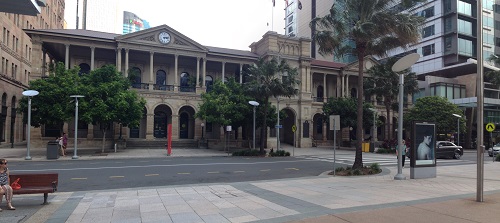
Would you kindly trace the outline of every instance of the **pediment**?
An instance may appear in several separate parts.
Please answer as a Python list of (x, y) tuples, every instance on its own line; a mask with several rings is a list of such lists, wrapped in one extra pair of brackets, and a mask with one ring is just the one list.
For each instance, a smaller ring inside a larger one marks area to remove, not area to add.
[[(164, 48), (170, 48), (187, 50), (202, 51), (207, 52), (208, 50), (206, 47), (189, 38), (188, 37), (166, 25), (163, 25), (155, 27), (123, 35), (116, 37), (115, 40), (120, 43), (146, 45)], [(160, 34), (170, 37), (170, 41), (166, 42), (160, 42)]]
[[(363, 69), (365, 73), (369, 68), (370, 68), (375, 65), (377, 65), (380, 63), (374, 57), (370, 56), (366, 56), (364, 59), (364, 64)], [(345, 68), (346, 71), (355, 72), (357, 73), (359, 69), (359, 65), (358, 61), (355, 61), (351, 63), (346, 65)]]

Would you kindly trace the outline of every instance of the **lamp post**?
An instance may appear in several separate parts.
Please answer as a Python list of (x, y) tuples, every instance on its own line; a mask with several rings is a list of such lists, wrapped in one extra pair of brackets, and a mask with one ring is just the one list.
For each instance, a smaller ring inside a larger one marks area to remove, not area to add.
[(277, 141), (277, 146), (276, 153), (280, 148), (280, 130), (279, 132), (280, 128), (280, 116), (279, 101), (280, 103), (279, 97), (276, 97), (277, 101), (277, 125), (274, 127), (276, 127)]
[[(373, 144), (373, 146), (375, 146), (375, 138), (376, 122), (376, 118), (377, 110), (373, 108), (369, 108), (369, 110), (373, 112), (373, 125), (372, 140), (371, 140)], [(376, 147), (372, 147), (374, 148)]]
[(30, 138), (31, 120), (31, 97), (35, 96), (39, 94), (39, 92), (35, 90), (27, 90), (22, 92), (23, 95), (28, 97), (28, 119), (27, 138), (27, 155), (25, 158), (25, 160), (31, 160), (32, 158), (30, 155)]
[[(397, 130), (398, 138), (398, 172), (396, 176), (395, 174), (394, 180), (406, 180), (406, 177), (402, 173), (402, 150), (403, 142), (402, 144), (403, 126), (403, 111), (404, 89), (404, 73), (401, 73), (399, 79), (400, 83), (399, 84), (399, 105), (398, 116), (399, 114), (398, 123), (398, 132)], [(399, 59), (392, 67), (392, 72), (400, 72), (405, 70), (409, 68), (419, 60), (420, 56), (418, 53), (411, 53)]]
[(249, 101), (249, 104), (253, 106), (253, 148), (255, 151), (255, 119), (256, 107), (259, 106), (259, 103), (255, 101)]
[(204, 131), (205, 123), (203, 122), (202, 121), (201, 126), (202, 133), (201, 137), (202, 141), (204, 138)]
[(460, 139), (459, 135), (460, 135), (459, 121), (462, 116), (457, 114), (451, 114), (456, 117), (457, 117), (457, 133), (458, 131), (457, 136), (457, 144), (459, 147)]
[(78, 122), (78, 98), (82, 98), (85, 96), (79, 95), (71, 95), (70, 97), (75, 99), (75, 125), (74, 142), (74, 154), (72, 158), (73, 159), (78, 159), (77, 152), (77, 140)]

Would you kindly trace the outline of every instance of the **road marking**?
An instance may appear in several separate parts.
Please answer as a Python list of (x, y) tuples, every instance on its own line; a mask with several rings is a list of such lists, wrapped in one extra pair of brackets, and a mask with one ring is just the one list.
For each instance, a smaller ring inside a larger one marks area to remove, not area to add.
[(246, 171), (244, 171), (234, 171), (234, 173), (242, 173)]
[(216, 171), (214, 172), (206, 172), (209, 174), (216, 174), (221, 172)]
[(145, 160), (144, 161), (140, 161), (138, 162), (143, 163), (149, 162), (151, 161)]
[(284, 168), (287, 170), (298, 170), (300, 169), (294, 168)]
[(111, 176), (108, 178), (124, 178), (126, 176)]
[(144, 176), (159, 176), (159, 174), (147, 174)]
[(272, 169), (265, 169), (263, 170), (259, 170), (262, 172), (270, 171)]
[[(116, 169), (139, 168), (163, 167), (173, 167), (196, 166), (206, 166), (229, 165), (258, 165), (267, 164), (286, 163), (309, 162), (314, 162), (319, 161), (314, 159), (305, 159), (301, 160), (279, 161), (258, 162), (248, 163), (235, 163), (231, 162), (225, 163), (217, 163), (195, 164), (163, 164), (147, 165), (141, 166), (137, 165), (129, 166), (123, 166), (115, 167), (117, 166), (101, 167), (93, 167), (71, 168), (61, 168), (41, 169), (17, 170), (14, 172), (35, 172), (58, 171), (69, 171), (92, 170)], [(88, 164), (94, 164), (98, 162), (96, 162)]]
[(191, 173), (178, 173), (176, 174), (183, 175), (189, 175)]
[(71, 180), (87, 180), (87, 178), (71, 178)]

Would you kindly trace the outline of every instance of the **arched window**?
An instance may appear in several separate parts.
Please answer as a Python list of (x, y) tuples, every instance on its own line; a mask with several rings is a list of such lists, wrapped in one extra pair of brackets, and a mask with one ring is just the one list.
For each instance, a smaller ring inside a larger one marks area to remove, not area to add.
[(322, 102), (324, 97), (324, 92), (323, 85), (322, 87), (321, 85), (317, 87), (316, 97), (316, 101), (318, 102)]
[(357, 96), (357, 89), (356, 88), (352, 88), (351, 91), (351, 96), (352, 98), (356, 98)]
[(79, 74), (80, 76), (84, 74), (89, 74), (90, 72), (90, 66), (86, 63), (82, 63), (79, 65), (80, 69)]
[(139, 67), (134, 67), (129, 70), (129, 79), (130, 79), (132, 83), (132, 87), (135, 88), (141, 88), (141, 78), (142, 72)]
[(156, 84), (161, 85), (166, 85), (166, 72), (163, 70), (158, 70), (156, 73)]
[(208, 75), (205, 78), (205, 83), (207, 90), (207, 92), (211, 90), (212, 88), (213, 83), (213, 79), (212, 76)]

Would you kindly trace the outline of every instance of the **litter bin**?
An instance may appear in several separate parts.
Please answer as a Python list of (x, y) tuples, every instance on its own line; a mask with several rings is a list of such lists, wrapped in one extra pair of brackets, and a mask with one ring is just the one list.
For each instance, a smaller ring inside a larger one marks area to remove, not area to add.
[(57, 141), (49, 141), (47, 145), (47, 149), (46, 153), (47, 159), (58, 159), (59, 157), (59, 145)]
[(363, 142), (362, 145), (362, 152), (369, 152), (370, 144), (371, 143), (367, 143)]

